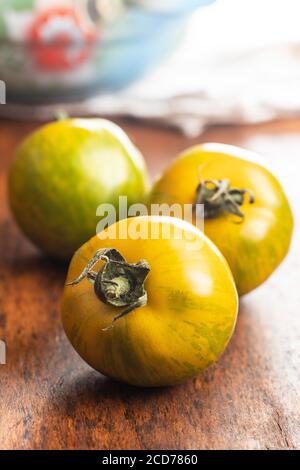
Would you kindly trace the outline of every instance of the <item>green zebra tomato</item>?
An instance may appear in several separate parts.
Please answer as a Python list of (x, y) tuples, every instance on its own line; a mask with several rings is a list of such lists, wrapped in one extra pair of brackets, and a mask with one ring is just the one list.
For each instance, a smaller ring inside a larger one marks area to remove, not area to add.
[(271, 275), (287, 254), (290, 245), (293, 227), (293, 217), (288, 200), (282, 187), (276, 178), (265, 166), (261, 158), (250, 152), (236, 147), (223, 144), (207, 143), (188, 149), (169, 166), (154, 186), (150, 198), (150, 203), (187, 204), (204, 204), (204, 232), (220, 250), (227, 260), (233, 274), (239, 294), (246, 294), (261, 284)]
[(118, 210), (119, 195), (127, 196), (129, 205), (142, 200), (148, 185), (148, 179), (144, 161), (142, 156), (121, 128), (109, 121), (101, 119), (69, 119), (49, 124), (41, 128), (28, 137), (18, 149), (9, 176), (9, 193), (11, 208), (20, 227), (30, 240), (47, 253), (55, 257), (67, 259), (86, 241), (96, 233), (97, 220), (96, 209), (102, 203), (111, 203)]

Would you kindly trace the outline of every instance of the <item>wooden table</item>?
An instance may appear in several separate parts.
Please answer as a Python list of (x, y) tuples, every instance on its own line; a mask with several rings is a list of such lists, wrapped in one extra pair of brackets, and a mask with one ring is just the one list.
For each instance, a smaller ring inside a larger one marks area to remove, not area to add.
[[(60, 319), (59, 306), (66, 268), (43, 257), (23, 237), (12, 220), (7, 204), (6, 191), (6, 174), (15, 146), (36, 125), (1, 121), (0, 126), (0, 337), (7, 345), (7, 364), (0, 367), (0, 449), (269, 449), (290, 449), (300, 447), (300, 288), (299, 223), (296, 228), (290, 255), (268, 282), (242, 300), (239, 318), (233, 339), (220, 361), (201, 376), (181, 386), (167, 389), (141, 390), (110, 381), (85, 365), (69, 344), (62, 330)], [(197, 141), (218, 141), (240, 145), (261, 152), (277, 169), (292, 203), (297, 223), (300, 215), (300, 121), (249, 127), (223, 127), (211, 129), (194, 142), (171, 131), (142, 127), (133, 123), (122, 124), (144, 153), (154, 177), (181, 150)]]

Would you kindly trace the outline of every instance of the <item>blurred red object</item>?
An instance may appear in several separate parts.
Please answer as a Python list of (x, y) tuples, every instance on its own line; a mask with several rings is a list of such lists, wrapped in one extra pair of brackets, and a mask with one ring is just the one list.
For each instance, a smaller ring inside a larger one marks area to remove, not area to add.
[(60, 71), (69, 70), (81, 64), (90, 57), (92, 50), (92, 45), (99, 35), (95, 30), (88, 26), (80, 15), (79, 12), (71, 7), (57, 7), (50, 8), (38, 14), (34, 19), (29, 30), (28, 35), (29, 47), (37, 66), (42, 69), (48, 71)]

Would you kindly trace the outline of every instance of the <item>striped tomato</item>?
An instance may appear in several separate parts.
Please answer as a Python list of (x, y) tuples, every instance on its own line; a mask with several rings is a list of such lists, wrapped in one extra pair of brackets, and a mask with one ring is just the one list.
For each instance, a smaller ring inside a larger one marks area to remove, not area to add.
[(204, 234), (192, 225), (179, 219), (168, 217), (143, 216), (124, 220), (111, 227), (113, 237), (106, 231), (101, 238), (95, 236), (75, 253), (70, 265), (62, 303), (62, 318), (65, 331), (71, 343), (83, 359), (95, 369), (110, 377), (139, 386), (159, 386), (175, 384), (195, 375), (216, 361), (225, 348), (233, 332), (237, 315), (238, 301), (235, 285), (228, 265), (218, 250)]

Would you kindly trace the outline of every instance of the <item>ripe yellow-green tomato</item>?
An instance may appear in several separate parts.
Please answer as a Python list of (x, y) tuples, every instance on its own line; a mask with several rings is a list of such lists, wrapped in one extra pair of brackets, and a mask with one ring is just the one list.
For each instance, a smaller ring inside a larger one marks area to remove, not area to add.
[(30, 240), (47, 253), (60, 259), (69, 259), (79, 247), (96, 233), (96, 227), (98, 222), (97, 209), (101, 204), (112, 204), (118, 212), (119, 196), (127, 196), (128, 205), (141, 202), (148, 187), (148, 179), (143, 157), (122, 129), (108, 120), (88, 118), (90, 119), (68, 119), (51, 123), (42, 127), (26, 138), (17, 150), (9, 175), (9, 192), (11, 208), (20, 227)]
[(288, 200), (280, 184), (273, 174), (265, 167), (260, 157), (253, 153), (233, 146), (210, 143), (196, 146), (187, 150), (170, 165), (154, 186), (150, 196), (150, 203), (187, 204), (194, 204), (194, 224), (197, 212), (201, 208), (197, 204), (204, 204), (204, 232), (216, 245), (227, 259), (235, 280), (239, 294), (242, 295), (254, 289), (268, 278), (284, 258), (289, 248), (293, 226), (293, 219)]
[(238, 298), (233, 278), (227, 263), (219, 251), (205, 235), (193, 225), (179, 219), (168, 217), (143, 216), (122, 220), (101, 233), (102, 237), (95, 236), (76, 252), (71, 262), (62, 301), (62, 320), (65, 331), (74, 348), (89, 365), (109, 377), (138, 386), (163, 386), (177, 384), (195, 375), (216, 361), (224, 350), (234, 330), (238, 307)]

